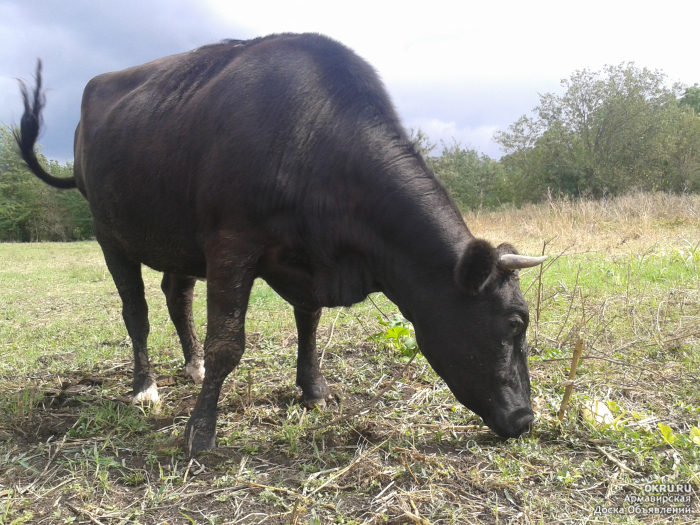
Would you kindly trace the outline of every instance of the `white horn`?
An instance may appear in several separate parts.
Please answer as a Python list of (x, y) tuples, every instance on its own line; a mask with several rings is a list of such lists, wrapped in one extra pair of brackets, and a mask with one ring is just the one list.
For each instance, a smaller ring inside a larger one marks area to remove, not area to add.
[(502, 270), (513, 270), (534, 267), (542, 264), (547, 260), (548, 256), (535, 257), (511, 254), (504, 254), (500, 256), (498, 263), (498, 268)]

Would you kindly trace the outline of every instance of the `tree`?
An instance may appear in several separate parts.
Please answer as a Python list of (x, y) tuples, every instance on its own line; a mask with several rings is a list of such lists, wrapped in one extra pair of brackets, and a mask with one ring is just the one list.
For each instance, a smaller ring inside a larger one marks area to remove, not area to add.
[(437, 178), (441, 180), (459, 207), (464, 210), (496, 205), (499, 201), (500, 184), (504, 177), (502, 169), (498, 162), (471, 148), (464, 148), (456, 140), (449, 146), (442, 141), (442, 155), (428, 158), (428, 163)]
[(517, 186), (516, 200), (537, 200), (546, 192), (552, 190), (571, 195), (590, 195), (598, 197), (609, 193), (616, 194), (635, 189), (681, 191), (698, 185), (697, 174), (689, 166), (697, 161), (695, 150), (690, 145), (697, 135), (694, 115), (677, 100), (682, 88), (678, 83), (667, 87), (664, 72), (636, 68), (631, 62), (617, 66), (606, 66), (601, 72), (577, 71), (568, 79), (562, 80), (563, 95), (548, 93), (540, 96), (540, 105), (535, 108), (533, 117), (523, 116), (504, 132), (498, 132), (494, 138), (507, 154), (502, 160), (506, 173)]
[(35, 221), (33, 220), (39, 213), (41, 206), (38, 194), (39, 186), (24, 165), (14, 149), (14, 138), (8, 127), (4, 126), (0, 128), (0, 240), (16, 240), (27, 241), (31, 239), (31, 231)]
[(700, 86), (696, 83), (694, 86), (686, 88), (683, 95), (679, 101), (682, 106), (686, 106), (692, 108), (696, 114), (700, 115)]
[[(93, 235), (92, 218), (86, 201), (79, 192), (57, 190), (46, 185), (35, 177), (27, 168), (17, 152), (14, 138), (9, 127), (2, 125), (0, 129), (0, 241), (20, 241), (24, 242), (45, 240), (60, 241), (86, 239)], [(72, 166), (69, 162), (63, 165), (55, 161), (49, 161), (39, 153), (38, 159), (53, 176), (68, 177), (72, 175)]]

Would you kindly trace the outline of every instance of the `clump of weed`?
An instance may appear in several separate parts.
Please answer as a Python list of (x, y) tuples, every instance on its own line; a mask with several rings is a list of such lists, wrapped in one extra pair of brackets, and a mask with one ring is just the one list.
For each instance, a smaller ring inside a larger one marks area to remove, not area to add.
[(401, 315), (396, 313), (391, 315), (385, 320), (382, 315), (377, 315), (377, 323), (385, 329), (373, 335), (372, 338), (375, 342), (381, 343), (394, 349), (402, 356), (401, 361), (406, 362), (412, 358), (418, 348), (412, 323), (411, 323)]
[(13, 392), (7, 392), (0, 395), (0, 412), (7, 414), (15, 423), (21, 426), (27, 422), (31, 422), (35, 409), (43, 403), (44, 399), (44, 395), (42, 391), (36, 387), (30, 387)]
[(108, 400), (103, 400), (95, 404), (87, 406), (82, 412), (78, 420), (69, 433), (70, 437), (86, 437), (98, 435), (117, 435), (123, 438), (127, 438), (131, 435), (143, 433), (150, 428), (143, 408), (130, 405), (125, 405)]

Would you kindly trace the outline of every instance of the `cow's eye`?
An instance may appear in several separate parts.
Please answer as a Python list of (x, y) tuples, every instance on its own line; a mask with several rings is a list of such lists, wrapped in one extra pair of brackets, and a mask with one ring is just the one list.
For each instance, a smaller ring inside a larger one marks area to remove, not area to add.
[(522, 331), (524, 327), (524, 323), (521, 319), (517, 317), (512, 317), (514, 318), (510, 318), (508, 322), (510, 327), (514, 334), (518, 334)]

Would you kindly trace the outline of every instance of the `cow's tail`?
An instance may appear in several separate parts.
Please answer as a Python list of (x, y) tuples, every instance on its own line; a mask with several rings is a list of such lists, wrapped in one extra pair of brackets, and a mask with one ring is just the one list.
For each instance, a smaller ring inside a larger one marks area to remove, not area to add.
[(44, 182), (56, 188), (64, 189), (77, 188), (75, 177), (65, 178), (57, 178), (46, 172), (39, 163), (34, 150), (34, 146), (36, 142), (41, 124), (41, 113), (45, 100), (44, 96), (41, 90), (41, 59), (37, 63), (36, 78), (36, 86), (31, 95), (27, 86), (20, 80), (20, 86), (25, 108), (21, 121), (20, 129), (14, 129), (14, 137), (19, 147), (22, 158), (33, 173)]

